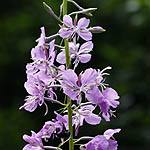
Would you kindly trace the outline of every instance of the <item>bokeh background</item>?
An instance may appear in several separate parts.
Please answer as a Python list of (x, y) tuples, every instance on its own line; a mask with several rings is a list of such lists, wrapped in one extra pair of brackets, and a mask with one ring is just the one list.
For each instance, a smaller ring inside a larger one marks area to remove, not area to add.
[[(117, 118), (112, 118), (111, 122), (107, 123), (103, 120), (99, 126), (92, 126), (86, 125), (80, 128), (80, 135), (93, 135), (101, 134), (108, 128), (121, 128), (122, 130), (119, 134), (115, 136), (119, 143), (119, 150), (149, 150), (150, 146), (150, 42), (149, 38), (150, 32), (150, 0), (81, 0), (75, 1), (85, 8), (92, 7), (97, 7), (98, 9), (91, 20), (91, 25), (100, 25), (108, 31), (102, 34), (96, 34), (93, 39), (95, 45), (91, 62), (79, 68), (84, 69), (88, 67), (98, 68), (102, 69), (107, 66), (112, 66), (113, 70), (109, 71), (111, 75), (110, 75), (107, 80), (110, 85), (119, 92), (121, 103), (116, 113)], [(21, 150), (26, 143), (22, 139), (22, 134), (30, 134), (30, 130), (38, 131), (42, 128), (44, 121), (51, 120), (53, 116), (53, 109), (58, 106), (53, 105), (49, 105), (50, 109), (48, 115), (44, 118), (45, 107), (43, 106), (38, 108), (35, 112), (31, 113), (21, 110), (20, 112), (19, 107), (24, 104), (23, 100), (27, 94), (24, 88), (24, 83), (26, 80), (25, 67), (27, 62), (31, 62), (30, 57), (30, 49), (36, 45), (35, 40), (40, 36), (40, 27), (45, 25), (47, 36), (53, 34), (59, 30), (58, 22), (53, 18), (43, 9), (42, 0), (9, 0), (1, 1), (0, 8), (0, 87), (1, 85), (0, 95), (0, 150)], [(59, 15), (59, 6), (62, 0), (45, 0), (53, 9)], [(69, 3), (69, 11), (76, 10), (76, 8)], [(51, 142), (56, 144), (54, 141)]]

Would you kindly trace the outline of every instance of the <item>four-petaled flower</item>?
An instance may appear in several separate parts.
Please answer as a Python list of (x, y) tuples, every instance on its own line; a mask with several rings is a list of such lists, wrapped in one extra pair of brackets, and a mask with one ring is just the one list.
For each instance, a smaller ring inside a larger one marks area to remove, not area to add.
[[(85, 94), (88, 100), (87, 94), (88, 90), (92, 89), (95, 85), (96, 86), (97, 79), (98, 73), (95, 69), (89, 68), (90, 69), (86, 69), (84, 73), (83, 73), (78, 76), (76, 74), (74, 71), (75, 70), (69, 69), (65, 71), (64, 72), (62, 76), (62, 81), (61, 83), (65, 94), (69, 96), (72, 100), (77, 100), (78, 103), (82, 102), (81, 101), (81, 92), (85, 93)], [(97, 88), (99, 87), (94, 87)]]
[[(84, 63), (85, 63), (89, 62), (91, 58), (91, 54), (88, 53), (91, 52), (93, 48), (93, 44), (92, 41), (89, 41), (85, 43), (80, 46), (80, 47), (79, 49), (79, 44), (74, 44), (73, 42), (69, 42), (69, 46), (70, 58), (75, 60), (74, 61), (75, 66), (77, 66), (79, 62)], [(65, 64), (66, 62), (65, 50), (63, 48), (63, 51), (58, 54), (56, 60), (58, 62), (61, 64)]]
[(82, 38), (83, 39), (87, 41), (91, 40), (92, 38), (92, 34), (87, 27), (89, 26), (90, 20), (85, 18), (81, 18), (78, 22), (78, 24), (75, 17), (74, 24), (73, 23), (72, 19), (69, 15), (65, 15), (63, 18), (63, 21), (66, 27), (62, 26), (60, 30), (59, 31), (60, 36), (63, 38), (73, 38), (77, 35), (76, 34)]
[(101, 121), (101, 117), (100, 117), (97, 115), (93, 113), (93, 112), (95, 108), (93, 105), (85, 105), (87, 106), (83, 106), (79, 109), (78, 109), (73, 117), (73, 125), (75, 125), (76, 130), (76, 134), (77, 136), (79, 127), (83, 125), (83, 121), (85, 120), (88, 124), (95, 125), (99, 124)]
[(120, 102), (115, 100), (119, 99), (118, 93), (113, 89), (111, 88), (107, 88), (101, 92), (97, 90), (89, 90), (87, 94), (88, 99), (87, 97), (87, 99), (93, 103), (99, 105), (100, 109), (101, 109), (102, 115), (106, 121), (110, 121), (110, 116), (114, 115), (113, 114), (113, 112), (114, 111), (110, 110), (110, 107), (116, 108), (119, 104), (119, 103)]
[(47, 139), (51, 137), (54, 133), (56, 134), (60, 134), (63, 130), (65, 125), (67, 122), (67, 120), (62, 116), (56, 112), (55, 111), (56, 117), (56, 119), (54, 119), (51, 121), (49, 121), (45, 122), (45, 124), (41, 130), (39, 132), (39, 136), (40, 134), (41, 138), (45, 139), (46, 142), (47, 140)]
[(24, 105), (20, 107), (20, 109), (24, 108), (26, 110), (30, 112), (32, 112), (36, 109), (38, 105), (40, 106), (44, 103), (44, 99), (45, 89), (42, 85), (41, 79), (40, 81), (39, 78), (35, 78), (32, 76), (28, 76), (28, 80), (27, 83), (26, 81), (24, 85), (27, 91), (30, 95), (26, 97), (28, 98), (25, 99), (25, 103)]

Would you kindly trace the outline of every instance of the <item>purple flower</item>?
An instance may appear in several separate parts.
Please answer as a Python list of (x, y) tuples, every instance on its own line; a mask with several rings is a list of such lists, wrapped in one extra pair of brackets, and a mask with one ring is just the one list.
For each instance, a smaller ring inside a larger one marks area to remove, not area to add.
[(40, 134), (43, 136), (41, 137), (45, 139), (45, 141), (47, 141), (47, 138), (50, 138), (54, 132), (55, 132), (57, 128), (61, 130), (62, 126), (56, 122), (51, 121), (47, 121), (47, 123), (46, 121), (43, 127), (40, 131)]
[[(65, 94), (69, 96), (72, 100), (77, 100), (78, 103), (80, 103), (81, 99), (81, 92), (85, 92), (83, 93), (87, 94), (88, 90), (92, 89), (96, 84), (97, 79), (96, 79), (98, 75), (97, 71), (95, 69), (89, 68), (90, 69), (86, 69), (84, 73), (79, 75), (79, 78), (73, 70), (69, 69), (65, 71), (64, 72), (62, 76), (62, 80), (63, 79), (61, 83)], [(87, 95), (86, 96), (88, 99)]]
[(24, 105), (20, 107), (20, 109), (24, 108), (26, 110), (30, 112), (32, 112), (36, 109), (38, 105), (41, 106), (43, 104), (44, 100), (44, 98), (45, 88), (43, 88), (42, 83), (39, 79), (38, 77), (37, 79), (32, 76), (31, 75), (28, 79), (27, 83), (26, 81), (24, 85), (27, 91), (30, 95), (28, 96), (27, 97), (25, 100), (26, 101)]
[(54, 62), (53, 61), (55, 56), (54, 47), (55, 45), (54, 44), (55, 40), (52, 41), (48, 44), (46, 44), (45, 30), (44, 27), (41, 27), (41, 35), (39, 39), (37, 40), (38, 42), (37, 46), (34, 47), (36, 48), (32, 48), (31, 53), (32, 59), (35, 61), (40, 59), (41, 60), (45, 60)]
[(116, 140), (110, 138), (114, 135), (112, 134), (119, 133), (121, 129), (113, 129), (115, 130), (111, 129), (109, 129), (103, 133), (105, 134), (103, 135), (98, 135), (95, 137), (93, 139), (83, 146), (80, 147), (81, 150), (117, 150), (118, 145)]
[(31, 53), (32, 59), (35, 60), (36, 60), (41, 58), (46, 59), (47, 51), (46, 52), (45, 41), (46, 41), (45, 38), (45, 31), (44, 27), (41, 27), (41, 35), (39, 39), (38, 38), (38, 43), (36, 47), (34, 48), (32, 48)]
[(89, 26), (90, 20), (85, 18), (81, 18), (76, 25), (76, 17), (74, 23), (74, 25), (72, 19), (69, 15), (65, 15), (63, 18), (63, 20), (64, 24), (68, 27), (61, 27), (61, 29), (59, 31), (60, 36), (63, 38), (72, 38), (77, 34), (83, 39), (87, 41), (91, 40), (92, 39), (92, 35), (88, 28), (87, 27)]
[(110, 110), (110, 106), (114, 108), (115, 108), (119, 105), (119, 101), (115, 101), (118, 99), (119, 99), (118, 93), (113, 89), (111, 88), (106, 88), (102, 93), (103, 97), (99, 98), (101, 99), (99, 103), (100, 109), (101, 109), (102, 115), (106, 121), (110, 121), (110, 116), (111, 116), (113, 115), (113, 111)]
[(55, 55), (56, 55), (54, 50), (55, 44), (54, 45), (55, 40), (54, 40), (50, 42), (46, 48), (45, 44), (43, 45), (38, 46), (40, 45), (38, 45), (34, 48), (31, 51), (31, 55), (34, 62), (29, 65), (25, 68), (27, 68), (27, 73), (36, 73), (40, 71), (38, 70), (46, 72), (51, 68), (48, 68), (52, 65), (53, 65), (55, 57)]
[(78, 131), (79, 127), (83, 125), (83, 121), (85, 120), (88, 124), (95, 125), (99, 124), (101, 120), (101, 119), (102, 118), (97, 115), (92, 113), (93, 110), (94, 112), (95, 107), (92, 105), (85, 105), (87, 106), (83, 106), (79, 109), (78, 109), (73, 117), (74, 119), (73, 124), (75, 124), (76, 132), (76, 136), (78, 133)]
[(48, 137), (49, 139), (55, 132), (55, 134), (59, 134), (63, 131), (63, 127), (67, 122), (67, 121), (64, 116), (62, 116), (56, 112), (54, 112), (56, 115), (56, 120), (54, 119), (51, 121), (49, 121), (45, 122), (45, 123), (43, 127), (38, 134), (42, 137), (40, 138), (44, 138), (45, 140), (46, 142)]
[[(79, 62), (84, 63), (88, 63), (86, 62), (90, 61), (91, 57), (91, 54), (89, 54), (90, 50), (91, 52), (93, 48), (93, 43), (90, 41), (87, 42), (81, 45), (80, 49), (79, 46), (79, 44), (75, 44), (72, 42), (69, 43), (70, 58), (73, 59), (74, 59), (74, 62), (76, 66)], [(57, 57), (56, 61), (60, 63), (60, 64), (64, 64), (66, 63), (65, 50), (64, 50), (58, 54)]]
[(37, 73), (38, 75), (40, 79), (40, 80), (44, 81), (46, 79), (44, 78), (49, 78), (49, 72), (51, 69), (51, 65), (53, 65), (55, 57), (55, 55), (56, 55), (54, 50), (55, 44), (54, 45), (55, 41), (56, 40), (54, 40), (47, 44), (46, 43), (45, 30), (43, 26), (41, 29), (41, 35), (39, 39), (36, 41), (38, 42), (37, 46), (34, 47), (36, 48), (32, 48), (31, 53), (32, 60), (35, 61), (29, 64), (27, 64), (26, 69), (27, 69), (26, 74), (27, 72), (27, 76), (30, 75), (37, 76)]
[(97, 104), (99, 105), (102, 113), (102, 115), (106, 121), (110, 121), (110, 116), (114, 115), (113, 114), (113, 111), (110, 110), (110, 107), (116, 108), (119, 104), (119, 102), (115, 100), (119, 99), (119, 97), (117, 93), (114, 89), (110, 88), (107, 88), (101, 92), (96, 88), (93, 88), (93, 90), (89, 90), (87, 94), (87, 99), (92, 102), (92, 103)]
[(24, 140), (30, 144), (28, 144), (22, 149), (25, 150), (44, 150), (42, 141), (38, 134), (37, 134), (33, 131), (31, 131), (32, 135), (31, 136), (25, 135), (23, 137)]

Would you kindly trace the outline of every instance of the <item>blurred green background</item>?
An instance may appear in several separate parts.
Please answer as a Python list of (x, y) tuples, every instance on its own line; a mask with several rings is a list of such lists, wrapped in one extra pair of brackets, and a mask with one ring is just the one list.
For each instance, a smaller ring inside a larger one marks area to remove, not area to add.
[[(112, 118), (111, 122), (107, 123), (103, 120), (99, 126), (92, 126), (86, 125), (80, 128), (80, 135), (94, 135), (101, 134), (108, 128), (121, 128), (122, 130), (119, 134), (115, 136), (119, 143), (119, 150), (146, 150), (150, 149), (150, 47), (150, 42), (149, 38), (150, 32), (150, 0), (81, 0), (75, 1), (85, 8), (92, 7), (97, 7), (98, 9), (91, 20), (91, 26), (96, 25), (100, 25), (108, 31), (102, 34), (96, 34), (92, 40), (95, 44), (93, 52), (92, 61), (89, 63), (79, 68), (82, 69), (88, 67), (98, 68), (102, 69), (107, 66), (112, 66), (111, 74), (108, 78), (107, 82), (110, 83), (110, 86), (117, 90), (121, 97), (120, 101), (121, 103), (116, 113), (117, 118)], [(22, 134), (30, 134), (30, 130), (39, 131), (42, 127), (45, 121), (52, 119), (53, 115), (53, 108), (57, 106), (50, 105), (49, 114), (44, 118), (45, 107), (43, 106), (38, 108), (35, 112), (31, 113), (21, 110), (20, 112), (19, 107), (24, 104), (23, 100), (27, 94), (24, 88), (24, 83), (26, 80), (25, 67), (27, 62), (31, 62), (30, 57), (30, 49), (36, 45), (35, 40), (40, 36), (40, 27), (45, 25), (47, 36), (53, 34), (59, 30), (58, 22), (54, 19), (43, 9), (42, 0), (11, 0), (1, 1), (0, 8), (0, 84), (1, 88), (0, 92), (1, 96), (0, 105), (0, 150), (21, 150), (26, 143), (22, 139)], [(59, 6), (62, 0), (45, 0), (53, 9), (59, 15)], [(69, 11), (76, 10), (76, 8), (69, 3)]]

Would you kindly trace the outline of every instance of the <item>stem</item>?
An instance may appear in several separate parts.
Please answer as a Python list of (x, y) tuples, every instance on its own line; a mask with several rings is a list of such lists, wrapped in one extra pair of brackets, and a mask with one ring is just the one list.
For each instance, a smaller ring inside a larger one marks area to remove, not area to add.
[(64, 104), (59, 101), (55, 100), (45, 97), (44, 98), (44, 99), (53, 103), (55, 103), (59, 104), (63, 106), (66, 106), (66, 104)]
[(82, 137), (78, 139), (74, 142), (74, 144), (82, 140), (92, 140), (94, 138), (89, 136), (85, 136), (83, 137)]
[(87, 103), (82, 103), (72, 111), (75, 111), (82, 106), (89, 105), (93, 104), (90, 102), (85, 102)]
[(67, 100), (68, 108), (67, 106), (68, 112), (68, 123), (70, 135), (69, 144), (69, 150), (74, 150), (73, 137), (73, 133), (72, 120), (72, 114), (71, 101), (69, 97), (67, 95)]
[(63, 149), (51, 146), (43, 146), (44, 149), (57, 150), (61, 150)]
[[(68, 108), (67, 106), (68, 112), (68, 123), (70, 135), (69, 144), (69, 150), (74, 150), (73, 138), (73, 134), (72, 119), (72, 114), (71, 101), (69, 97), (67, 95), (67, 100)], [(69, 48), (68, 39), (64, 39), (65, 47), (66, 62), (66, 69), (69, 69), (70, 67), (70, 61)], [(67, 0), (63, 0), (63, 16), (67, 14)]]

